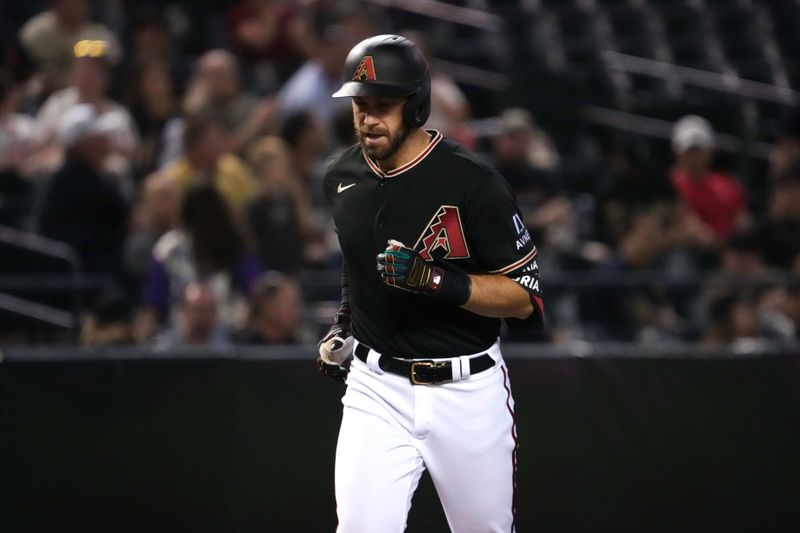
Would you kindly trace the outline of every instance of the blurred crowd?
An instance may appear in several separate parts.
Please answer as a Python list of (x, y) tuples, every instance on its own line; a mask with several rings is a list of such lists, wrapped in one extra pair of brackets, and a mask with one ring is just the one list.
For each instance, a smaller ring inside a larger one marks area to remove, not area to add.
[(338, 87), (344, 58), (354, 43), (379, 32), (404, 32), (425, 50), (432, 63), (432, 114), (427, 125), (485, 155), (512, 185), (538, 247), (548, 310), (547, 330), (516, 340), (612, 340), (654, 342), (700, 341), (711, 345), (796, 338), (800, 329), (800, 115), (787, 121), (784, 135), (775, 142), (767, 173), (755, 179), (762, 196), (717, 162), (715, 128), (701, 115), (684, 116), (673, 125), (670, 165), (652, 165), (646, 154), (621, 142), (595, 140), (601, 155), (581, 182), (565, 178), (574, 162), (524, 107), (502, 109), (489, 130), (477, 127), (471, 103), (459, 85), (439, 67), (423, 34), (396, 27), (357, 2), (266, 0), (238, 0), (209, 7), (202, 3), (92, 3), (88, 0), (32, 1), (6, 17), (0, 80), (0, 223), (69, 244), (79, 252), (84, 272), (106, 276), (112, 283), (91, 299), (82, 322), (81, 342), (89, 346), (138, 343), (156, 348), (316, 342), (319, 327), (310, 316), (324, 316), (333, 304), (310, 300), (301, 281), (339, 271), (340, 262), (336, 240), (320, 186), (326, 160), (354, 140), (349, 100), (329, 98)]

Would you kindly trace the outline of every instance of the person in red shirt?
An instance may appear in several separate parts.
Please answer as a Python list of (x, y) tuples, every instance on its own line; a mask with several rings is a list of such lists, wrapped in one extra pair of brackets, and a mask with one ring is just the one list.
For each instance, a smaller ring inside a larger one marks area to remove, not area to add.
[(742, 186), (733, 175), (711, 169), (714, 153), (714, 135), (710, 123), (700, 116), (688, 115), (676, 122), (673, 130), (672, 143), (675, 159), (675, 165), (671, 171), (671, 181), (683, 204), (684, 219), (692, 239), (698, 244), (712, 247), (731, 236), (736, 229), (741, 226), (747, 214), (745, 192)]

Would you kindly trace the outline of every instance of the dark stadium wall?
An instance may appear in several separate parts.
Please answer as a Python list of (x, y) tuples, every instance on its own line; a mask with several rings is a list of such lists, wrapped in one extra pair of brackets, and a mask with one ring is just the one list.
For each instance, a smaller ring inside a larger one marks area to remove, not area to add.
[[(143, 360), (27, 361), (9, 356), (0, 364), (2, 511), (2, 531), (311, 531), (333, 531), (336, 523), (333, 489), (333, 459), (344, 390), (321, 378), (310, 355), (308, 360), (268, 361), (224, 358)], [(796, 496), (800, 488), (800, 357), (647, 359), (611, 358), (510, 360), (519, 427), (518, 531), (574, 531), (799, 530)], [(408, 531), (447, 531), (446, 521), (427, 477), (413, 502)]]

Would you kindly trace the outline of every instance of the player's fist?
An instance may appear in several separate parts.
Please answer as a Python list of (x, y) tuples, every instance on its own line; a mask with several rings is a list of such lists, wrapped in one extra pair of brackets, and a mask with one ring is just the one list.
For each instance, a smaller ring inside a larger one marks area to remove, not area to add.
[(377, 268), (384, 283), (391, 286), (419, 293), (434, 295), (440, 290), (445, 273), (442, 269), (426, 263), (416, 251), (395, 240), (389, 240), (387, 248), (377, 256)]
[(319, 344), (319, 355), (317, 362), (320, 371), (327, 377), (340, 383), (344, 383), (349, 369), (341, 365), (349, 358), (352, 353), (353, 345), (353, 338), (350, 332), (349, 324), (337, 323), (332, 326), (328, 332), (322, 339)]
[(384, 283), (390, 286), (416, 293), (439, 297), (448, 302), (460, 305), (466, 302), (469, 298), (471, 285), (469, 278), (463, 274), (445, 270), (423, 260), (419, 253), (396, 240), (389, 240), (387, 248), (381, 253), (377, 255), (377, 268)]

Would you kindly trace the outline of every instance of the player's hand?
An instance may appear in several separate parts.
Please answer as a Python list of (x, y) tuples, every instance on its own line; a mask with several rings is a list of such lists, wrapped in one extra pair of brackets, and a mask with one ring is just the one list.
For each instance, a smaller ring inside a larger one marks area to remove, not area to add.
[(419, 253), (396, 240), (389, 240), (387, 248), (381, 253), (377, 255), (377, 268), (383, 281), (387, 285), (415, 293), (436, 297), (443, 301), (459, 306), (467, 302), (471, 293), (471, 280), (467, 275), (445, 269), (423, 260)]
[(377, 268), (382, 278), (383, 282), (390, 286), (421, 294), (435, 295), (440, 291), (445, 275), (444, 269), (428, 263), (422, 259), (418, 252), (395, 240), (389, 240), (387, 248), (381, 253), (377, 255)]
[(345, 383), (348, 370), (343, 364), (352, 354), (353, 346), (353, 338), (350, 331), (349, 325), (341, 323), (337, 323), (332, 326), (328, 332), (319, 343), (319, 355), (317, 362), (320, 371), (327, 377), (339, 383)]

